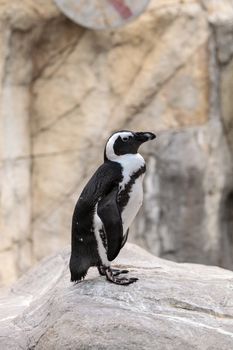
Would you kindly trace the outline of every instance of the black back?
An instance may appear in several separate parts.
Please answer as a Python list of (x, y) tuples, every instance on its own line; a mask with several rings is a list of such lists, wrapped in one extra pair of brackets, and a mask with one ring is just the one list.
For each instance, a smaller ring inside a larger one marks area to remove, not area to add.
[[(93, 221), (96, 203), (100, 201), (100, 213), (102, 222), (104, 223), (109, 230), (111, 224), (108, 218), (114, 217), (114, 230), (112, 231), (120, 237), (122, 236), (122, 225), (119, 210), (116, 204), (116, 190), (122, 179), (122, 168), (120, 164), (116, 162), (106, 161), (100, 166), (84, 188), (75, 207), (72, 220), (72, 233), (71, 256), (70, 264), (71, 276), (71, 280), (78, 280), (82, 277), (85, 277), (86, 272), (90, 266), (96, 266), (100, 265), (98, 251), (93, 229)], [(104, 201), (104, 197), (108, 199), (108, 206), (110, 198), (115, 198), (115, 205), (113, 200), (112, 212), (113, 216), (107, 214), (105, 209), (107, 201)], [(117, 250), (121, 243), (121, 239), (119, 245), (117, 242), (117, 249), (113, 244), (109, 258), (115, 255)], [(115, 225), (117, 215), (120, 223), (117, 231)], [(108, 233), (105, 228), (107, 239), (107, 241), (111, 241)], [(109, 247), (109, 242), (106, 243)]]
[(122, 169), (120, 164), (116, 162), (106, 161), (100, 166), (88, 182), (84, 188), (81, 194), (75, 207), (72, 222), (72, 239), (74, 234), (74, 239), (77, 234), (77, 227), (80, 227), (80, 232), (82, 231), (86, 233), (91, 230), (94, 211), (96, 204), (99, 200), (101, 198), (105, 196), (112, 191), (112, 189), (116, 187), (122, 179)]

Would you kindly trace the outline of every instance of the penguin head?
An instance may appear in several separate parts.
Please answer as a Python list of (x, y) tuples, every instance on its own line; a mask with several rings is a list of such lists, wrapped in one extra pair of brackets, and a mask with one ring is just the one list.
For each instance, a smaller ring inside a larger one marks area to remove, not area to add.
[(150, 132), (138, 132), (126, 131), (122, 130), (124, 131), (118, 131), (111, 135), (107, 142), (105, 147), (104, 158), (106, 160), (115, 160), (118, 156), (122, 156), (128, 154), (136, 154), (141, 144), (150, 140), (153, 140), (156, 136), (156, 135)]

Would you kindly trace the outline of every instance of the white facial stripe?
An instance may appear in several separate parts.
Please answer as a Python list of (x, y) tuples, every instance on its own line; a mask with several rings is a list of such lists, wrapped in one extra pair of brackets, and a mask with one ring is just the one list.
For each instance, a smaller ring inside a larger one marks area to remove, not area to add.
[(113, 146), (115, 142), (120, 135), (121, 138), (129, 136), (133, 136), (134, 135), (130, 132), (118, 132), (114, 134), (113, 134), (108, 141), (106, 147), (106, 155), (109, 160), (113, 160), (114, 158), (119, 157), (115, 154)]

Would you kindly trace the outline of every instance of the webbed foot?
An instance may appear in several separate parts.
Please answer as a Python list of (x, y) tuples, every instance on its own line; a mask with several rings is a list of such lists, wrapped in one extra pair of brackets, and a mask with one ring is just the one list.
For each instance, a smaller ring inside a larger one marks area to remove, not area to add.
[[(125, 274), (129, 272), (129, 270), (121, 270), (112, 268), (108, 268), (113, 272), (111, 273), (115, 276), (117, 276), (121, 274)], [(97, 267), (100, 275), (102, 276), (106, 276), (106, 270), (107, 268), (103, 266), (99, 266)]]
[[(119, 275), (119, 273), (115, 274), (113, 272), (111, 268), (107, 268), (105, 271), (105, 273), (107, 280), (115, 284), (124, 285), (128, 285), (137, 281), (139, 279), (137, 278), (129, 278), (121, 277), (123, 278), (117, 277), (115, 277)], [(123, 270), (121, 271), (125, 271), (129, 272), (127, 270)], [(117, 270), (120, 271), (122, 270)]]
[(111, 272), (112, 271), (114, 276), (117, 276), (121, 274), (125, 274), (129, 272), (129, 270), (124, 269), (126, 270), (114, 269), (111, 268)]

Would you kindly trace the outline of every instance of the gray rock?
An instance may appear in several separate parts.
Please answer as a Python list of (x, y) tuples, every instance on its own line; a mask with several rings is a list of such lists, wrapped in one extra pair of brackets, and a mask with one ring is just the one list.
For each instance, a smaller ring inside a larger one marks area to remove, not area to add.
[(85, 281), (74, 285), (69, 282), (68, 260), (69, 256), (68, 249), (43, 261), (15, 284), (8, 295), (0, 299), (0, 348), (9, 350), (28, 349), (42, 350), (87, 349), (162, 349), (195, 349), (228, 350), (233, 348), (233, 272), (216, 267), (175, 263), (160, 259), (151, 255), (137, 246), (128, 244), (114, 263), (117, 266), (127, 266), (130, 270), (130, 275), (139, 277), (139, 281), (127, 287), (120, 286), (108, 283), (104, 278), (99, 276), (95, 268), (91, 269)]
[(147, 150), (147, 176), (145, 180), (145, 197), (143, 208), (136, 222), (135, 241), (149, 250), (156, 255), (180, 262), (189, 262), (216, 265), (231, 269), (233, 265), (232, 248), (232, 198), (232, 160), (227, 146), (226, 139), (219, 121), (212, 118), (207, 126), (193, 128), (173, 132), (169, 131), (159, 134), (153, 150), (151, 148)]

